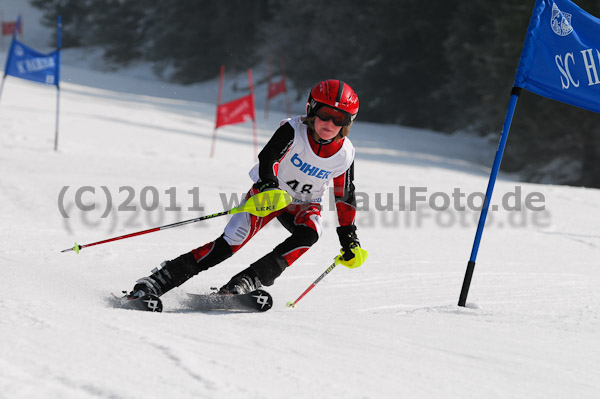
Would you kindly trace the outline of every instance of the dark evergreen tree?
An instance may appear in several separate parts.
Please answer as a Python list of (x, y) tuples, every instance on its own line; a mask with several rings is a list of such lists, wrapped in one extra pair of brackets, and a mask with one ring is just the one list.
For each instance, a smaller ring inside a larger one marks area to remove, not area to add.
[[(452, 77), (444, 88), (445, 96), (450, 99), (448, 106), (455, 117), (449, 120), (448, 127), (453, 130), (469, 130), (481, 134), (500, 133), (506, 110), (511, 89), (534, 3), (524, 4), (519, 0), (507, 0), (500, 2), (489, 0), (475, 2), (464, 2), (459, 5), (452, 21), (451, 34), (446, 41), (446, 57), (450, 66)], [(522, 171), (526, 177), (534, 181), (549, 181), (576, 184), (600, 185), (600, 175), (593, 159), (598, 159), (599, 151), (597, 122), (600, 115), (525, 92), (519, 101), (502, 167), (508, 171)], [(582, 5), (592, 13), (594, 9), (593, 4)], [(595, 4), (598, 9), (598, 1), (587, 1)]]
[(356, 0), (349, 0), (325, 2), (310, 0), (270, 0), (272, 20), (262, 27), (262, 54), (265, 60), (269, 53), (285, 59), (287, 74), (295, 84), (299, 92), (303, 97), (317, 81), (335, 77), (352, 83), (354, 89), (359, 93), (362, 88), (359, 80), (365, 61), (372, 52), (369, 46), (365, 46), (372, 23), (368, 16), (369, 8), (367, 2)]
[(96, 45), (105, 48), (105, 58), (122, 65), (140, 59), (155, 61), (160, 72), (170, 68), (169, 77), (176, 81), (190, 83), (213, 77), (218, 73), (219, 65), (226, 64), (235, 70), (247, 68), (255, 62), (254, 54), (258, 45), (259, 27), (269, 16), (267, 3), (263, 1), (232, 0), (225, 2), (206, 0), (158, 0), (136, 1), (110, 0), (31, 0), (33, 5), (45, 11), (45, 22), (49, 25), (54, 24), (58, 14), (63, 15), (64, 47)]
[[(89, 13), (89, 6), (92, 0), (30, 0), (31, 4), (44, 12), (43, 24), (52, 27), (56, 26), (57, 15), (61, 15), (63, 21), (62, 40), (62, 44), (63, 48), (76, 47), (86, 44), (84, 38), (87, 25), (86, 18)], [(55, 43), (47, 43), (51, 46)]]
[(447, 104), (449, 100), (441, 93), (441, 88), (451, 77), (444, 51), (444, 42), (448, 36), (450, 27), (448, 22), (454, 13), (459, 0), (452, 0), (429, 2), (427, 8), (421, 0), (406, 0), (401, 2), (388, 0), (377, 2), (370, 13), (371, 29), (368, 41), (362, 43), (371, 49), (368, 68), (358, 76), (365, 88), (364, 93), (366, 99), (375, 100), (366, 102), (364, 109), (368, 118), (388, 122), (398, 122), (406, 125), (442, 129), (448, 125)]
[[(450, 133), (459, 130), (485, 135), (500, 132), (534, 1), (510, 0), (428, 0), (379, 1), (341, 0), (324, 2), (315, 0), (210, 1), (206, 0), (29, 0), (44, 11), (47, 25), (54, 26), (58, 13), (63, 16), (63, 47), (96, 45), (102, 47), (108, 60), (122, 64), (137, 60), (150, 60), (162, 75), (179, 82), (190, 83), (216, 77), (220, 64), (226, 64), (229, 70), (243, 70), (267, 59), (269, 54), (285, 58), (287, 74), (303, 99), (314, 82), (332, 77), (348, 81), (360, 96), (360, 119), (431, 128)], [(520, 171), (532, 181), (549, 181), (600, 187), (600, 132), (599, 115), (524, 92), (519, 102), (503, 164), (504, 171)], [(600, 15), (600, 0), (578, 0), (577, 4), (594, 15)]]
[(148, 34), (150, 39), (146, 59), (156, 61), (159, 69), (164, 70), (169, 67), (174, 70), (171, 77), (178, 82), (190, 83), (205, 80), (218, 74), (219, 65), (224, 64), (235, 71), (251, 67), (256, 61), (255, 54), (259, 41), (259, 27), (269, 16), (266, 2), (251, 2), (240, 0), (221, 2), (206, 0), (189, 1), (185, 0), (164, 0), (157, 3), (149, 19)]

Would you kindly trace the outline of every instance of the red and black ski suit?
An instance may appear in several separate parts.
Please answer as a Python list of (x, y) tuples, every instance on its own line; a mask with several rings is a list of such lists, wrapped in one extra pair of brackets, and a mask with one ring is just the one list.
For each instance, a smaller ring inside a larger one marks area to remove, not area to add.
[[(240, 274), (252, 271), (264, 286), (272, 285), (275, 279), (313, 245), (321, 236), (321, 202), (301, 202), (291, 204), (285, 208), (262, 218), (245, 213), (235, 214), (228, 223), (223, 234), (219, 238), (173, 260), (163, 263), (162, 268), (153, 270), (152, 279), (160, 282), (160, 295), (181, 284), (194, 275), (219, 263), (230, 257), (241, 248), (262, 228), (275, 218), (292, 234), (278, 245), (273, 250)], [(296, 138), (294, 128), (288, 123), (283, 123), (259, 154), (258, 176), (260, 182), (277, 182), (278, 164), (285, 156)], [(333, 177), (335, 202), (340, 226), (351, 226), (354, 222), (356, 211), (355, 188), (353, 182), (353, 171), (354, 161), (344, 173)], [(311, 148), (315, 155), (322, 158), (330, 157), (341, 149), (345, 139), (336, 139), (326, 142), (316, 140), (308, 128), (306, 134)], [(246, 199), (257, 193), (257, 189), (253, 187), (247, 194)]]

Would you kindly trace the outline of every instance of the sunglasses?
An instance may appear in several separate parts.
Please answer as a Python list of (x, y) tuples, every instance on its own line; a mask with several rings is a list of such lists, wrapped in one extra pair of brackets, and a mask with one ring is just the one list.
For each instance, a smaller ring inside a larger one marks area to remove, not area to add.
[(343, 127), (344, 126), (348, 126), (352, 120), (351, 115), (345, 112), (323, 105), (314, 114), (320, 119), (325, 122), (332, 120), (334, 125)]

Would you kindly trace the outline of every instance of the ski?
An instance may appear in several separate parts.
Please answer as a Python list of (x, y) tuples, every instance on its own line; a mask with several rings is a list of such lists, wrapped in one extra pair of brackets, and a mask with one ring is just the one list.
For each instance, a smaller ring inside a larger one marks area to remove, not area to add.
[(264, 290), (258, 289), (249, 293), (237, 295), (231, 294), (220, 294), (216, 293), (208, 294), (196, 294), (188, 293), (188, 300), (187, 305), (191, 310), (206, 311), (218, 311), (222, 310), (242, 312), (263, 312), (268, 310), (272, 307), (273, 301), (271, 295)]
[(116, 308), (135, 310), (147, 311), (156, 312), (162, 312), (163, 307), (162, 302), (158, 296), (152, 294), (148, 294), (138, 298), (132, 299), (128, 299), (127, 296), (119, 297), (113, 294), (109, 299), (109, 301), (112, 306)]

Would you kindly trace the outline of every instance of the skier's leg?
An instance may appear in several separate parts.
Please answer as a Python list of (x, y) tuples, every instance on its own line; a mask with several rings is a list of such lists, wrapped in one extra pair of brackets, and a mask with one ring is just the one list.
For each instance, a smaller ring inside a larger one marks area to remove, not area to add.
[(160, 296), (172, 289), (179, 286), (198, 273), (218, 264), (231, 256), (240, 249), (263, 227), (279, 213), (276, 212), (263, 218), (244, 213), (234, 214), (227, 225), (223, 235), (218, 239), (170, 261), (163, 262), (160, 268), (155, 268), (150, 276), (138, 279), (130, 296), (140, 296), (147, 292)]
[(179, 286), (192, 277), (202, 271), (206, 270), (230, 257), (233, 253), (232, 249), (222, 236), (213, 241), (208, 243), (201, 247), (180, 256), (172, 260), (163, 262), (160, 268), (153, 269), (150, 276), (139, 279), (130, 295), (135, 296), (143, 295), (140, 291), (144, 293), (151, 293), (160, 296), (172, 289)]
[(277, 219), (293, 234), (276, 247), (273, 252), (278, 254), (285, 259), (288, 265), (291, 265), (314, 244), (317, 242), (321, 235), (321, 223), (320, 206), (312, 204), (313, 205), (303, 207), (301, 211), (295, 214), (287, 213), (280, 215)]
[(221, 288), (220, 292), (243, 293), (248, 292), (263, 285), (270, 286), (274, 283), (275, 279), (281, 275), (285, 269), (289, 266), (311, 247), (320, 237), (321, 228), (320, 205), (310, 204), (295, 210), (284, 213), (277, 218), (292, 234), (272, 251), (233, 277), (226, 285)]

